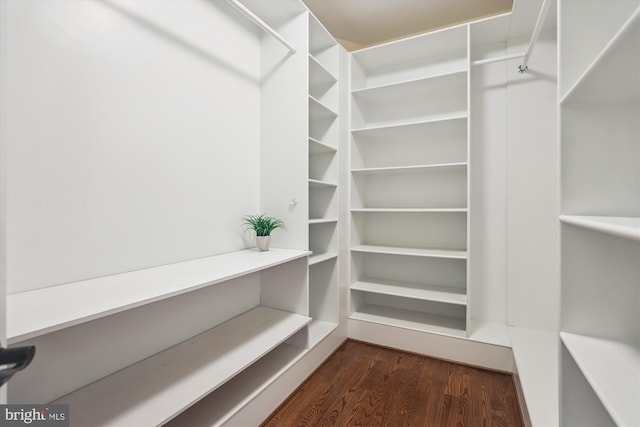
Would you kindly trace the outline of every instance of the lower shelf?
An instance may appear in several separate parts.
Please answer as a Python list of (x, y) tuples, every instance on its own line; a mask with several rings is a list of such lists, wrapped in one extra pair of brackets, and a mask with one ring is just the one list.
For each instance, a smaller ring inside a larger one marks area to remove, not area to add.
[(620, 426), (633, 426), (640, 425), (640, 412), (637, 405), (640, 400), (640, 353), (637, 348), (614, 341), (574, 334), (564, 332), (560, 332), (560, 337), (564, 345), (589, 384), (615, 423)]
[(159, 425), (168, 421), (225, 383), (263, 357), (309, 323), (311, 319), (307, 316), (259, 306), (201, 334), (61, 398), (53, 403), (65, 403), (74, 408), (74, 425), (88, 426), (127, 425), (136, 426)]
[(337, 328), (338, 325), (335, 323), (324, 321), (317, 320), (313, 320), (308, 326), (309, 336), (309, 348), (312, 348), (326, 337)]
[(558, 338), (557, 333), (530, 329), (510, 327), (509, 332), (515, 362), (532, 426), (541, 426), (550, 427), (559, 425), (558, 386), (559, 371), (558, 366)]
[(367, 245), (359, 245), (351, 248), (351, 252), (363, 252), (384, 254), (414, 256), (439, 258), (466, 259), (467, 255), (466, 251), (456, 250), (429, 249), (387, 246)]
[(310, 256), (308, 264), (311, 265), (317, 264), (326, 261), (333, 259), (337, 259), (338, 255), (337, 253), (330, 252), (328, 253), (323, 253), (315, 255)]
[(351, 319), (376, 323), (408, 329), (463, 338), (466, 337), (465, 323), (465, 319), (407, 310), (384, 306), (369, 304), (361, 307), (349, 317)]
[(358, 290), (373, 293), (377, 293), (385, 295), (392, 295), (402, 297), (460, 305), (466, 305), (466, 290), (461, 288), (430, 285), (388, 280), (376, 278), (359, 280), (351, 285), (351, 290)]

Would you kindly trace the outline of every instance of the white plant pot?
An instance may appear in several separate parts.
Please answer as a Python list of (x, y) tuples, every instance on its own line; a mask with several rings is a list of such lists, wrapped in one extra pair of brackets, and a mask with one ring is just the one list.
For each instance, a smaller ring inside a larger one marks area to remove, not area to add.
[(271, 236), (256, 236), (256, 244), (259, 250), (262, 251), (268, 251), (269, 249), (270, 244), (271, 240)]

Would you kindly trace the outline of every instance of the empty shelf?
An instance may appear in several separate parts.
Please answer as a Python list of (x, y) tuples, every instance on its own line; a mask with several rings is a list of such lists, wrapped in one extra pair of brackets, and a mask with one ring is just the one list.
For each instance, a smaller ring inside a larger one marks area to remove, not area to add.
[(448, 287), (389, 280), (376, 278), (374, 279), (366, 279), (355, 282), (351, 286), (351, 290), (357, 290), (366, 292), (397, 296), (407, 298), (417, 299), (459, 305), (466, 305), (466, 290), (462, 288)]
[(562, 223), (573, 225), (604, 233), (635, 240), (640, 240), (640, 218), (636, 217), (620, 217), (598, 216), (588, 216), (562, 215), (559, 218)]
[(414, 256), (459, 259), (466, 259), (467, 255), (466, 251), (454, 250), (430, 249), (397, 247), (387, 246), (364, 245), (360, 245), (351, 248), (352, 251), (357, 252), (364, 252), (385, 254)]

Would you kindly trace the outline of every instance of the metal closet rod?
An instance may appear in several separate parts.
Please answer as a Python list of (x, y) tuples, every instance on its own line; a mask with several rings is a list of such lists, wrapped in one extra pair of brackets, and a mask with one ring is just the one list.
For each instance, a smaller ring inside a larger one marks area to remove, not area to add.
[(286, 40), (283, 37), (267, 24), (237, 0), (227, 0), (227, 2), (237, 9), (240, 12), (261, 28), (263, 30), (277, 39), (281, 43), (290, 50), (291, 53), (294, 53), (298, 50)]
[(528, 47), (526, 51), (513, 54), (510, 54), (497, 57), (474, 61), (473, 60), (472, 65), (475, 66), (523, 57), (524, 58), (521, 64), (517, 68), (518, 73), (525, 73), (528, 69), (528, 63), (540, 33), (551, 3), (551, 0), (543, 0), (531, 38)]

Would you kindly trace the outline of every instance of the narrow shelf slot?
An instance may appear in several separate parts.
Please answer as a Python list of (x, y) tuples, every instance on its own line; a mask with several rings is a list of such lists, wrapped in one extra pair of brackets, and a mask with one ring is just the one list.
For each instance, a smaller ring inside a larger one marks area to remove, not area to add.
[(251, 249), (178, 263), (40, 289), (7, 296), (7, 333), (9, 344), (14, 343), (72, 326), (209, 286), (307, 256), (310, 252), (294, 250), (273, 248), (266, 253)]
[(369, 304), (361, 307), (350, 316), (350, 319), (392, 326), (419, 331), (463, 338), (466, 336), (465, 327), (465, 320), (460, 318), (439, 315), (378, 305)]
[(309, 96), (309, 110), (310, 118), (319, 120), (328, 119), (335, 119), (338, 114), (333, 110), (317, 99), (310, 95)]
[(618, 342), (564, 332), (560, 332), (560, 337), (564, 345), (599, 399), (617, 425), (624, 426), (640, 425), (640, 412), (638, 408), (640, 396), (640, 353), (637, 348)]
[(577, 226), (607, 234), (640, 241), (640, 218), (634, 217), (591, 216), (561, 215), (559, 218), (562, 223)]
[(332, 85), (337, 82), (337, 77), (330, 71), (312, 55), (310, 53), (309, 58), (309, 63), (310, 85), (315, 86), (320, 85), (318, 86)]
[(311, 225), (318, 224), (337, 223), (338, 220), (335, 218), (322, 218), (318, 219), (309, 219), (309, 224)]
[[(392, 132), (390, 136), (397, 136), (400, 131), (406, 130), (410, 133), (416, 132), (412, 128), (422, 126), (434, 127), (434, 131), (445, 131), (448, 129), (454, 130), (454, 126), (457, 130), (462, 125), (466, 126), (467, 113), (460, 114), (452, 114), (448, 116), (431, 119), (408, 121), (390, 124), (375, 125), (357, 128), (352, 128), (351, 133), (354, 134), (359, 134), (373, 136), (382, 136), (383, 133)], [(465, 123), (455, 123), (462, 121)], [(436, 128), (438, 125), (440, 129)]]
[(317, 180), (313, 179), (309, 179), (309, 185), (313, 187), (337, 187), (337, 184), (335, 183)]
[(328, 253), (323, 253), (315, 255), (310, 256), (309, 261), (309, 265), (314, 265), (323, 262), (328, 261), (333, 259), (337, 259), (338, 255), (337, 253), (330, 252)]
[(467, 259), (467, 251), (418, 248), (404, 247), (381, 246), (371, 245), (359, 245), (351, 248), (351, 252), (363, 252), (383, 254), (412, 256), (438, 258), (461, 259)]
[(462, 288), (415, 283), (375, 278), (366, 278), (356, 282), (351, 285), (351, 289), (361, 291), (421, 300), (438, 302), (466, 306), (466, 290)]
[(337, 152), (337, 148), (325, 142), (320, 141), (313, 138), (309, 138), (309, 154), (316, 154), (335, 153)]
[(55, 403), (66, 403), (74, 408), (74, 422), (78, 425), (159, 425), (168, 421), (212, 391), (218, 388), (311, 322), (310, 317), (259, 306), (214, 328), (59, 399)]

